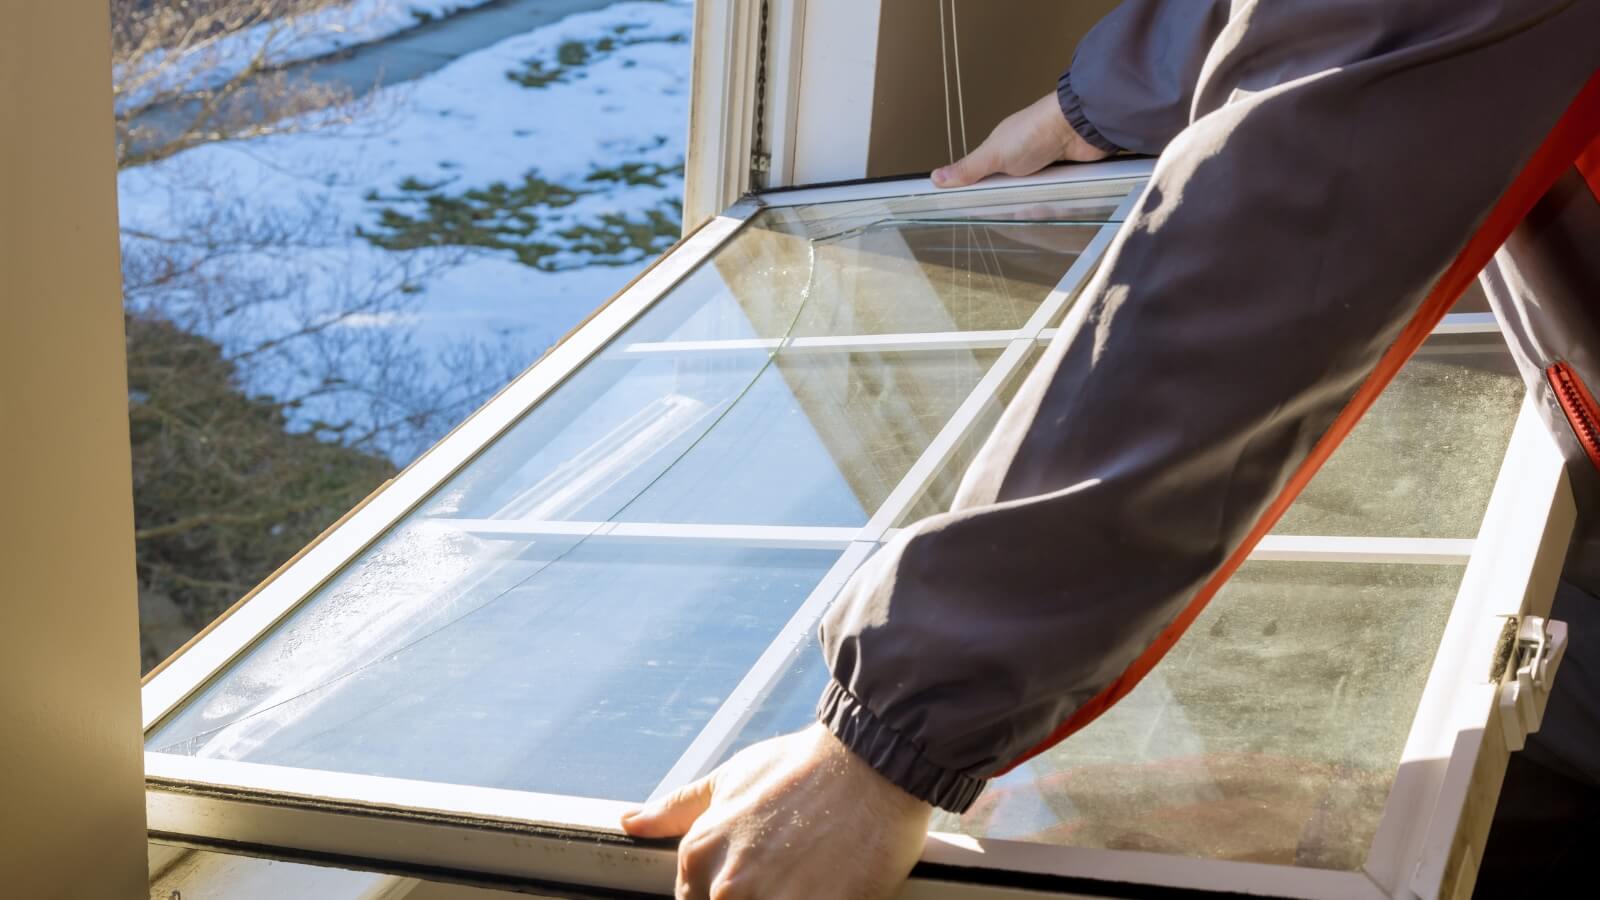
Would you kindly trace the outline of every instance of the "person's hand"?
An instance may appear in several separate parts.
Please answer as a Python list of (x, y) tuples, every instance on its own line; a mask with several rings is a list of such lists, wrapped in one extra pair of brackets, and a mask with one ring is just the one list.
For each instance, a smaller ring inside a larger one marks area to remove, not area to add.
[(637, 838), (683, 837), (678, 847), (677, 900), (815, 900), (886, 900), (893, 897), (922, 853), (932, 808), (889, 782), (837, 741), (825, 728), (820, 725), (761, 743), (742, 751), (709, 775), (622, 819), (623, 830)]
[(1031, 175), (1060, 160), (1088, 162), (1104, 159), (1110, 154), (1087, 143), (1069, 124), (1062, 112), (1056, 94), (1051, 93), (1002, 121), (977, 150), (954, 164), (934, 171), (933, 182), (940, 188), (965, 187), (997, 172), (1017, 176)]

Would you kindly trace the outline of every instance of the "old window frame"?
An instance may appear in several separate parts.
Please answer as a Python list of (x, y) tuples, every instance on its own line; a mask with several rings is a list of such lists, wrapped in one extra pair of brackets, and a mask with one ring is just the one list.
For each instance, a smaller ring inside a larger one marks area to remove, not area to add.
[[(1273, 536), (1252, 558), (1301, 561), (1463, 563), (1468, 565), (1365, 868), (1351, 873), (933, 834), (909, 897), (982, 896), (996, 877), (1044, 896), (1064, 891), (1126, 897), (1151, 886), (1317, 898), (1390, 896), (1403, 888), (1435, 897), (1460, 868), (1458, 838), (1481, 845), (1488, 817), (1467, 805), (1468, 787), (1504, 768), (1492, 732), (1495, 687), (1482, 679), (1504, 616), (1546, 613), (1573, 514), (1559, 453), (1530, 403), (1524, 403), (1478, 539)], [(161, 840), (477, 881), (500, 879), (555, 888), (671, 894), (673, 851), (624, 839), (615, 827), (624, 803), (147, 753), (147, 808), (152, 836)], [(742, 200), (685, 239), (565, 340), (159, 670), (144, 688), (144, 722), (147, 733), (262, 637), (732, 237), (760, 209), (929, 193), (926, 180), (895, 181), (777, 191)], [(662, 792), (708, 771), (774, 683), (842, 583), (893, 526), (1039, 344), (1056, 334), (1050, 323), (1070, 308), (1151, 173), (1149, 160), (1120, 160), (989, 181), (957, 194), (1009, 191), (1067, 199), (1125, 193), (1120, 205), (1025, 326), (1015, 331), (781, 339), (761, 347), (990, 347), (1003, 353), (864, 528), (607, 525), (581, 533), (842, 549), (842, 557), (788, 622), (656, 790)], [(1439, 333), (1496, 331), (1492, 315), (1449, 316)], [(624, 347), (624, 353), (751, 348), (699, 343)], [(586, 525), (564, 521), (547, 527), (567, 534)]]

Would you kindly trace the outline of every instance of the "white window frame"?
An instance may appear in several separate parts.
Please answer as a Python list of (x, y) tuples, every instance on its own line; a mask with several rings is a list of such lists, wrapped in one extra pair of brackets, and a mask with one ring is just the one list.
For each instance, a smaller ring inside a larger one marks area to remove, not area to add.
[[(1360, 872), (1342, 872), (933, 834), (907, 897), (1001, 897), (996, 878), (1011, 886), (1003, 896), (1135, 896), (1153, 886), (1315, 898), (1437, 897), (1475, 864), (1463, 856), (1481, 849), (1492, 809), (1468, 798), (1504, 775), (1505, 755), (1492, 711), (1498, 687), (1484, 680), (1505, 616), (1547, 613), (1574, 514), (1559, 451), (1529, 401), (1520, 414), (1477, 540), (1364, 537), (1269, 537), (1251, 557), (1262, 560), (1468, 565), (1366, 865)], [(628, 803), (298, 769), (147, 752), (147, 814), (153, 839), (454, 880), (670, 895), (674, 866), (671, 848), (624, 839), (616, 824)], [(840, 586), (893, 528), (1040, 343), (1055, 335), (1050, 325), (1066, 308), (1068, 329), (1084, 309), (1068, 305), (1089, 277), (1150, 172), (1150, 161), (1121, 160), (987, 182), (964, 192), (1019, 190), (1062, 198), (1103, 195), (1113, 185), (1127, 196), (1032, 318), (1017, 331), (874, 336), (764, 340), (758, 349), (986, 347), (1003, 353), (863, 528), (744, 527), (582, 522), (516, 523), (477, 521), (456, 524), (483, 535), (574, 534), (600, 540), (703, 541), (841, 550), (841, 556), (663, 780), (658, 793), (708, 772), (788, 666)], [(723, 245), (761, 208), (915, 195), (931, 190), (925, 182), (903, 181), (780, 191), (741, 201), (685, 239), (570, 336), (157, 672), (143, 690), (146, 733), (231, 664), (582, 365), (598, 353), (704, 352), (750, 341), (608, 346), (616, 335)], [(1492, 316), (1450, 316), (1438, 333), (1494, 331)]]

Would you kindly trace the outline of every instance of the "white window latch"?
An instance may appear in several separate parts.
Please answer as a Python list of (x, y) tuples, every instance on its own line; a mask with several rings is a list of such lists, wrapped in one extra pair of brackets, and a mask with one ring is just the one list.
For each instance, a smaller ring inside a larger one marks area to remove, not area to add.
[(1498, 708), (1507, 749), (1514, 752), (1524, 749), (1527, 736), (1539, 730), (1557, 671), (1566, 650), (1568, 631), (1566, 622), (1534, 616), (1524, 616), (1508, 621), (1497, 666), (1499, 674)]

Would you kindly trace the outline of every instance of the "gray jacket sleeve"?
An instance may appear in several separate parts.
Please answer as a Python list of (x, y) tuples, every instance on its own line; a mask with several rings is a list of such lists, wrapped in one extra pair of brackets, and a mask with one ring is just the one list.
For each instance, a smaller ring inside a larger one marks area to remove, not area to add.
[[(821, 624), (821, 644), (833, 678), (819, 704), (818, 717), (841, 741), (906, 791), (955, 812), (970, 806), (987, 779), (1094, 717), (1171, 646), (1260, 528), (1282, 492), (1402, 332), (1443, 311), (1435, 286), (1599, 63), (1600, 4), (1581, 0), (1275, 0), (1235, 4), (1239, 16), (1222, 27), (1192, 94), (1192, 122), (1175, 137), (1084, 295), (968, 471), (953, 511), (907, 528), (853, 579)], [(1085, 112), (1114, 142), (1132, 141), (1092, 99)], [(1138, 4), (1156, 29), (1169, 5)], [(1166, 43), (1132, 40), (1122, 46), (1158, 54)]]
[(1070, 68), (1058, 79), (1057, 94), (1062, 110), (1071, 125), (1088, 143), (1107, 152), (1122, 150), (1155, 156), (1189, 123), (1194, 91), (1207, 56), (1228, 18), (1230, 0), (1125, 0), (1090, 31), (1078, 48)]

